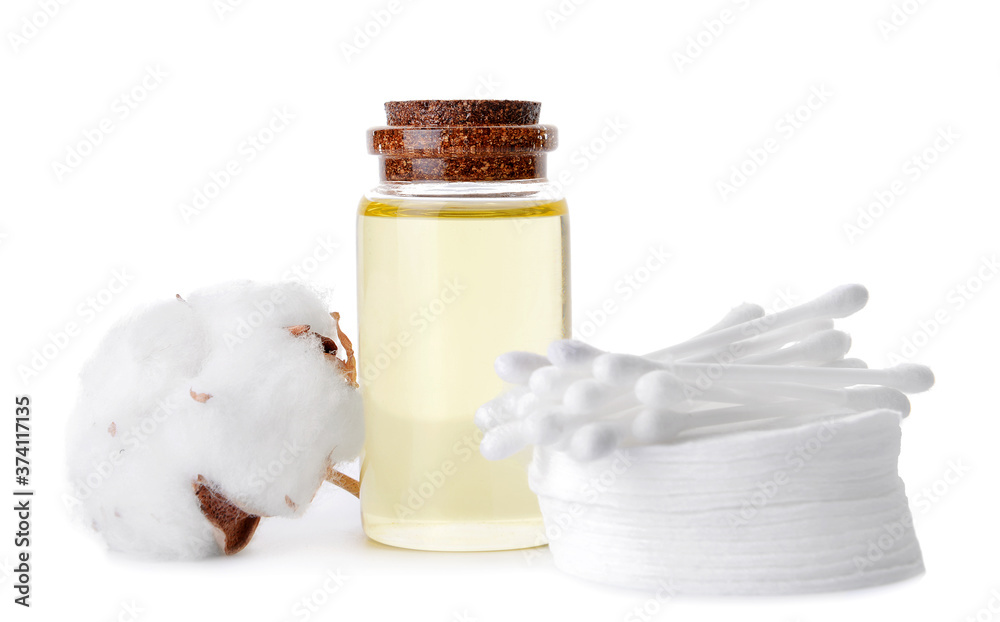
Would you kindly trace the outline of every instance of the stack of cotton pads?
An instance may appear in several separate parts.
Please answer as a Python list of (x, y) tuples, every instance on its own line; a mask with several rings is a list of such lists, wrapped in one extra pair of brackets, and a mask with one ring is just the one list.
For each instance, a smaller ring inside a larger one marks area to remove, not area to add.
[(607, 353), (571, 339), (552, 343), (547, 356), (514, 351), (499, 357), (495, 366), (500, 377), (518, 386), (479, 409), (475, 421), (485, 431), (480, 451), (489, 459), (503, 459), (530, 445), (536, 446), (528, 478), (539, 499), (555, 563), (568, 573), (611, 584), (695, 594), (781, 594), (848, 589), (896, 581), (922, 573), (923, 566), (897, 464), (901, 419), (910, 413), (906, 394), (926, 390), (934, 383), (930, 369), (916, 364), (871, 371), (861, 360), (844, 358), (851, 344), (846, 334), (833, 329), (832, 319), (851, 315), (867, 303), (867, 290), (850, 284), (795, 308), (768, 315), (755, 305), (741, 305), (706, 332), (690, 340), (644, 356)]

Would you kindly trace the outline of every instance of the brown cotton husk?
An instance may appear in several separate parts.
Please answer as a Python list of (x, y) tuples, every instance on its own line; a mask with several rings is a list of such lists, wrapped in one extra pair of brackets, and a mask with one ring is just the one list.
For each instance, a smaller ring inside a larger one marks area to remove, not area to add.
[(201, 511), (213, 526), (217, 542), (222, 550), (227, 555), (232, 555), (245, 548), (252, 538), (259, 523), (261, 517), (247, 513), (239, 508), (231, 502), (222, 494), (214, 489), (202, 475), (198, 475), (193, 484), (195, 494), (200, 503)]
[(331, 312), (331, 316), (335, 321), (338, 337), (343, 347), (345, 354), (344, 360), (338, 357), (339, 348), (336, 341), (327, 336), (311, 330), (309, 325), (298, 325), (285, 327), (294, 336), (314, 336), (318, 338), (325, 356), (340, 371), (342, 376), (354, 387), (358, 387), (356, 376), (356, 362), (351, 341), (341, 329), (339, 324), (340, 316), (339, 312)]
[(357, 378), (356, 361), (352, 344), (347, 336), (340, 327), (340, 314), (337, 312), (331, 312), (330, 316), (334, 319), (338, 335), (345, 352), (345, 360), (336, 359), (344, 376), (354, 387), (358, 387)]

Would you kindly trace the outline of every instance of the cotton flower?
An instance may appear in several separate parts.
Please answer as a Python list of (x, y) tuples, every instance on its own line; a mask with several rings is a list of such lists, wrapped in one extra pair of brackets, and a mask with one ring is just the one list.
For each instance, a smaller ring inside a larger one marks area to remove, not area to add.
[(209, 288), (140, 308), (116, 323), (82, 371), (80, 394), (71, 422), (67, 460), (77, 507), (113, 550), (152, 557), (185, 558), (237, 552), (249, 542), (261, 516), (301, 516), (324, 480), (352, 481), (331, 467), (358, 457), (363, 441), (363, 418), (351, 344), (338, 326), (339, 314), (330, 314), (321, 298), (300, 283), (262, 284), (239, 282)]

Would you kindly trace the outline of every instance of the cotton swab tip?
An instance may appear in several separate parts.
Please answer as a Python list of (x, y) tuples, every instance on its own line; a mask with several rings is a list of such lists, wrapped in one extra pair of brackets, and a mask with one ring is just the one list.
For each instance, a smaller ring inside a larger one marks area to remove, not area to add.
[(593, 361), (592, 372), (595, 378), (601, 382), (618, 387), (632, 387), (641, 376), (647, 373), (662, 368), (659, 364), (644, 357), (626, 354), (607, 353), (599, 356)]
[(506, 382), (523, 385), (527, 384), (532, 373), (537, 369), (550, 364), (549, 360), (545, 357), (536, 353), (520, 351), (511, 351), (500, 355), (495, 359), (494, 368), (498, 376)]
[(582, 414), (592, 413), (613, 399), (614, 393), (611, 388), (593, 379), (587, 378), (575, 382), (568, 387), (563, 397), (563, 404), (569, 413)]
[(485, 431), (513, 418), (518, 403), (527, 394), (523, 388), (517, 388), (503, 392), (497, 397), (481, 405), (476, 411), (474, 417), (474, 423), (480, 430)]
[(536, 369), (531, 375), (528, 384), (531, 391), (540, 396), (550, 398), (560, 398), (568, 387), (574, 382), (582, 378), (582, 374), (558, 367), (550, 365)]
[(887, 387), (875, 386), (877, 387), (858, 387), (846, 389), (845, 405), (854, 410), (862, 411), (885, 408), (899, 412), (904, 418), (909, 415), (911, 408), (909, 400), (901, 391)]
[(534, 393), (528, 392), (518, 398), (512, 409), (515, 417), (522, 418), (538, 410), (548, 404), (546, 400), (540, 396)]
[(925, 391), (929, 389), (934, 385), (935, 379), (934, 375), (931, 369), (925, 365), (909, 363), (904, 363), (888, 369), (886, 371), (891, 372), (895, 380), (894, 386), (905, 393), (917, 393)]
[(524, 433), (531, 443), (541, 445), (548, 445), (560, 440), (563, 432), (563, 427), (557, 414), (552, 412), (543, 412), (532, 415), (525, 419), (524, 424)]
[(474, 423), (481, 431), (485, 432), (494, 426), (497, 422), (496, 411), (489, 402), (479, 407), (474, 414)]
[(648, 373), (639, 378), (635, 385), (635, 394), (639, 401), (648, 406), (656, 408), (670, 408), (679, 403), (687, 400), (685, 385), (676, 375), (664, 370), (656, 370)]
[(552, 342), (548, 348), (547, 352), (550, 362), (559, 367), (570, 369), (585, 370), (595, 358), (604, 352), (581, 341), (570, 339), (566, 339)]
[(805, 357), (819, 359), (838, 359), (844, 356), (850, 349), (852, 345), (852, 338), (848, 333), (838, 330), (826, 330), (803, 339), (802, 343), (805, 347), (803, 353)]
[(812, 303), (827, 310), (829, 316), (835, 318), (841, 318), (849, 316), (857, 312), (867, 304), (869, 297), (869, 291), (861, 284), (848, 284), (839, 286), (817, 298)]
[(613, 425), (603, 422), (584, 425), (577, 430), (570, 439), (569, 447), (570, 455), (577, 460), (585, 462), (595, 460), (609, 454), (617, 448), (621, 435)]
[(639, 442), (647, 444), (658, 444), (673, 440), (685, 427), (684, 417), (678, 413), (647, 408), (638, 413), (632, 423), (631, 430), (633, 435)]
[(502, 460), (516, 453), (527, 445), (521, 421), (515, 421), (498, 426), (487, 432), (480, 443), (480, 452), (486, 460)]

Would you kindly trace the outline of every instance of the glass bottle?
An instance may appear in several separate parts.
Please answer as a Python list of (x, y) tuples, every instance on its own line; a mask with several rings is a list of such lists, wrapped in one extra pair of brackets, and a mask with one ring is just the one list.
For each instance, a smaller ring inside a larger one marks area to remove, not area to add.
[(386, 103), (388, 126), (369, 130), (369, 151), (379, 156), (381, 183), (362, 198), (358, 213), (359, 374), (365, 405), (366, 443), (361, 472), (361, 511), (365, 533), (377, 542), (412, 549), (460, 551), (515, 549), (546, 543), (536, 496), (527, 488), (527, 452), (497, 463), (484, 460), (477, 449), (482, 435), (472, 420), (477, 407), (505, 389), (493, 370), (495, 356), (510, 350), (544, 351), (550, 341), (570, 336), (568, 229), (567, 203), (545, 177), (545, 152), (556, 148), (556, 128), (537, 124), (540, 103), (499, 100), (428, 100)]

